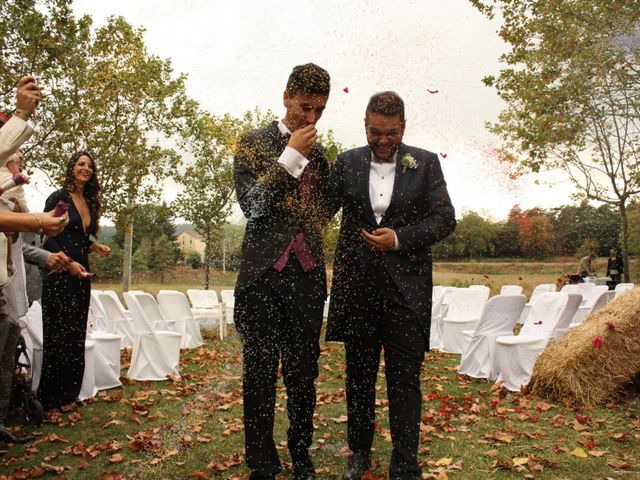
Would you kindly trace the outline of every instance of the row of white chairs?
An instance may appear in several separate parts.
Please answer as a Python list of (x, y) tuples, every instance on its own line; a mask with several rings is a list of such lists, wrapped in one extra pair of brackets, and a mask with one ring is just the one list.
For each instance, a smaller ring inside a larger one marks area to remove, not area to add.
[[(622, 288), (617, 291), (609, 291), (606, 286), (595, 286), (583, 290), (584, 296), (575, 289), (565, 289), (561, 292), (548, 292), (540, 293), (530, 301), (530, 311), (518, 335), (513, 335), (513, 331), (526, 305), (526, 298), (522, 295), (498, 295), (490, 299), (483, 307), (478, 322), (464, 322), (470, 328), (463, 330), (458, 326), (458, 335), (453, 343), (448, 342), (447, 322), (443, 322), (445, 330), (444, 344), (441, 349), (448, 352), (447, 346), (452, 345), (462, 354), (459, 372), (473, 377), (495, 380), (502, 383), (509, 390), (518, 391), (529, 382), (536, 359), (550, 341), (559, 338), (571, 328), (581, 323), (590, 314), (601, 308), (616, 295), (621, 294), (629, 288)], [(450, 309), (456, 311), (455, 305), (450, 305)], [(465, 294), (471, 298), (471, 294)]]

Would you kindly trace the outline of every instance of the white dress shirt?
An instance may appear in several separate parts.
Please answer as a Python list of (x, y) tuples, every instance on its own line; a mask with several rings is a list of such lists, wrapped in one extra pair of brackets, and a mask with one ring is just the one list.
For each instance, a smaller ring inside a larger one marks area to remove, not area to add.
[[(389, 206), (395, 181), (395, 174), (397, 158), (397, 151), (393, 158), (393, 162), (377, 162), (372, 152), (372, 157), (369, 178), (369, 196), (373, 212), (377, 223), (380, 223)], [(395, 245), (393, 250), (399, 250), (399, 243), (394, 231), (395, 241)]]
[[(287, 146), (279, 157), (278, 162), (293, 176), (298, 179), (300, 178), (306, 166), (310, 161), (299, 152), (291, 147)], [(278, 124), (278, 128), (282, 135), (292, 134), (288, 127), (280, 120)]]

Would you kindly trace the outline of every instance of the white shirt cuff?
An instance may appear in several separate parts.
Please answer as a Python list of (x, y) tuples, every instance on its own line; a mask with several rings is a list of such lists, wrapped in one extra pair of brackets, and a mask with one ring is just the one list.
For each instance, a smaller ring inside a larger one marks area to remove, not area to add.
[(280, 156), (278, 162), (294, 177), (299, 179), (304, 171), (305, 167), (309, 162), (301, 153), (291, 147), (287, 146)]
[(397, 235), (394, 230), (394, 246), (392, 249), (393, 251), (397, 251), (400, 250), (400, 246)]

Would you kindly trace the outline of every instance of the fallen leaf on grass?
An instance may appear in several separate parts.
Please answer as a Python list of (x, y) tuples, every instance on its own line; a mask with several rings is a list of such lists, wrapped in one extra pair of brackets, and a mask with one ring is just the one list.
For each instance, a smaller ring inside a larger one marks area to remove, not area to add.
[(452, 458), (445, 457), (440, 459), (435, 462), (435, 466), (439, 467), (444, 466), (448, 466), (452, 464), (453, 462)]
[(336, 423), (339, 424), (346, 423), (348, 419), (349, 418), (345, 415), (341, 415), (340, 417), (334, 418), (329, 418), (332, 420)]
[(110, 457), (109, 458), (109, 462), (112, 463), (119, 463), (123, 461), (124, 459), (123, 455), (121, 454), (115, 454)]
[(570, 454), (579, 458), (587, 458), (587, 453), (582, 449), (578, 447), (571, 452), (570, 453)]
[(589, 450), (588, 453), (593, 456), (598, 458), (603, 456), (609, 452), (607, 451)]
[(100, 477), (100, 480), (124, 480), (125, 476), (121, 473), (117, 472), (103, 472)]

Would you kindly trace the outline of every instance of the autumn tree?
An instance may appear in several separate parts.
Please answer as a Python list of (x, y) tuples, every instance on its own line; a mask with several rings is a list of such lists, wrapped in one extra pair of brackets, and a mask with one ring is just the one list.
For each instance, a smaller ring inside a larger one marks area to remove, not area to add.
[(639, 32), (640, 12), (637, 0), (578, 0), (570, 2), (563, 0), (469, 0), (482, 12), (492, 19), (498, 10), (503, 20), (499, 33), (511, 49), (500, 58), (506, 65), (497, 78), (486, 77), (485, 84), (495, 87), (507, 106), (491, 129), (505, 141), (505, 159), (516, 162), (523, 170), (563, 169), (584, 197), (610, 204), (616, 208), (620, 218), (622, 253), (627, 264), (629, 233), (627, 211), (629, 201), (640, 192), (640, 36)]
[(234, 198), (233, 153), (236, 142), (240, 134), (253, 127), (264, 124), (273, 118), (271, 111), (263, 115), (259, 111), (246, 113), (241, 119), (228, 114), (217, 117), (199, 109), (192, 118), (188, 119), (179, 145), (194, 159), (181, 174), (176, 175), (176, 179), (184, 188), (172, 204), (178, 215), (193, 224), (195, 230), (201, 235), (205, 244), (204, 267), (205, 271), (204, 288), (209, 289), (211, 263), (214, 243), (220, 240), (221, 230), (230, 212)]

